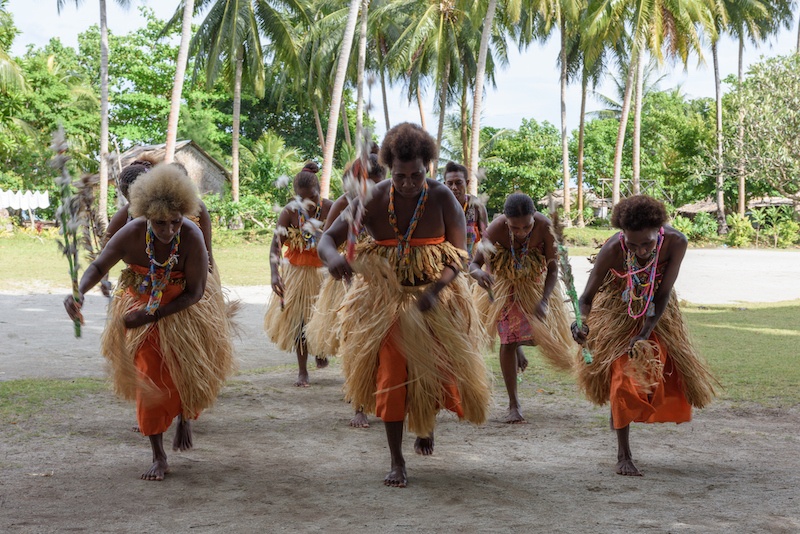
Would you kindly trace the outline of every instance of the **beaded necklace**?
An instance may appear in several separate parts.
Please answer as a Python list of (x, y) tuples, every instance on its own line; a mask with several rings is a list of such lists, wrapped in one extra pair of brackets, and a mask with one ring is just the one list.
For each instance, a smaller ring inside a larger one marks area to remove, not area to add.
[[(309, 219), (307, 211), (301, 206), (298, 210), (299, 227), (306, 245), (305, 250), (310, 250), (316, 248), (317, 242), (316, 236), (312, 230), (305, 227)], [(313, 219), (319, 220), (321, 209), (321, 202), (316, 207), (315, 213)]]
[[(176, 234), (172, 241), (171, 249), (168, 258), (162, 263), (157, 262), (155, 258), (154, 246), (155, 236), (150, 222), (148, 221), (147, 225), (146, 242), (146, 250), (149, 260), (149, 270), (142, 282), (139, 289), (139, 293), (144, 293), (149, 285), (151, 286), (150, 295), (148, 302), (144, 309), (148, 315), (153, 315), (159, 309), (164, 290), (169, 280), (172, 268), (178, 263), (178, 249), (180, 241), (180, 232)], [(156, 267), (165, 269), (162, 277), (157, 277), (156, 271)]]
[(523, 262), (529, 251), (529, 243), (533, 228), (529, 232), (524, 239), (522, 248), (518, 257), (514, 247), (515, 237), (510, 228), (509, 229), (510, 249), (515, 269), (520, 271), (523, 267)]
[[(657, 244), (648, 261), (643, 267), (638, 267), (635, 254), (625, 246), (622, 231), (619, 235), (620, 244), (625, 254), (625, 261), (626, 273), (622, 276), (626, 277), (626, 288), (622, 294), (622, 300), (627, 303), (627, 311), (630, 318), (638, 319), (644, 316), (651, 317), (655, 316), (655, 310), (653, 302), (656, 286), (656, 280), (658, 261), (664, 238), (664, 231), (662, 227), (658, 233)], [(641, 302), (642, 306), (639, 312), (634, 312), (633, 307), (634, 302)]]
[(410, 222), (405, 234), (401, 235), (398, 226), (394, 203), (395, 188), (393, 182), (390, 187), (388, 212), (389, 222), (393, 229), (398, 242), (397, 248), (398, 260), (406, 265), (410, 264), (410, 241), (419, 221), (423, 216), (428, 195), (428, 185), (426, 180), (416, 206)]

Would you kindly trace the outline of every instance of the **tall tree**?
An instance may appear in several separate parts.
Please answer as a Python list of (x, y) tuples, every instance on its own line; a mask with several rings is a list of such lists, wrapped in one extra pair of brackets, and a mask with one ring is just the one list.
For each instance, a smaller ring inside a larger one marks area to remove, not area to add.
[[(98, 211), (101, 223), (105, 227), (108, 223), (107, 213), (108, 179), (108, 114), (109, 110), (108, 93), (108, 28), (107, 23), (106, 0), (99, 0), (101, 41), (101, 62), (100, 77), (101, 93), (100, 97), (101, 115), (99, 167), (99, 175), (100, 183), (98, 205)], [(57, 0), (57, 10), (59, 15), (68, 0)], [(127, 8), (130, 4), (130, 0), (116, 0), (117, 4)], [(74, 0), (76, 7), (80, 6), (83, 0)]]
[(481, 35), (478, 59), (473, 93), (474, 95), (471, 136), (470, 158), (469, 195), (477, 195), (477, 184), (480, 138), (480, 120), (483, 96), (483, 88), (490, 35), (492, 31), (497, 4), (497, 0), (488, 0), (488, 4)]
[(346, 23), (343, 32), (343, 37), (338, 60), (335, 80), (333, 85), (328, 124), (328, 129), (325, 139), (325, 148), (323, 156), (323, 165), (320, 183), (320, 191), (322, 198), (328, 198), (330, 191), (330, 182), (333, 165), (333, 160), (339, 113), (345, 83), (348, 64), (356, 27), (361, 0), (351, 0)]
[(631, 25), (631, 63), (628, 71), (615, 150), (612, 190), (612, 204), (618, 203), (620, 196), (620, 184), (623, 147), (629, 114), (637, 64), (641, 58), (641, 51), (647, 49), (659, 62), (663, 60), (665, 47), (670, 56), (678, 57), (686, 64), (690, 50), (700, 51), (700, 42), (697, 25), (709, 28), (711, 16), (704, 0), (632, 0), (628, 2), (617, 2), (613, 0), (593, 0), (589, 2), (586, 28), (591, 38), (600, 38), (608, 42), (615, 42), (625, 34), (627, 25)]
[[(270, 0), (198, 0), (195, 5), (194, 11), (195, 15), (208, 8), (208, 12), (190, 42), (190, 55), (195, 56), (194, 71), (195, 78), (201, 70), (205, 70), (206, 84), (210, 88), (222, 74), (233, 93), (233, 115), (231, 153), (232, 162), (231, 183), (232, 201), (239, 202), (239, 142), (241, 126), (241, 106), (243, 83), (259, 97), (264, 97), (265, 90), (264, 52), (261, 41), (262, 33), (268, 37), (276, 59), (296, 68), (299, 62), (294, 25), (291, 15), (305, 14), (304, 7), (294, 0), (284, 0), (278, 7)], [(187, 0), (183, 0), (167, 25), (176, 24), (178, 20), (183, 20), (184, 7)]]
[(188, 56), (191, 33), (191, 24), (194, 11), (194, 0), (185, 0), (183, 8), (183, 14), (180, 46), (177, 59), (176, 70), (171, 98), (171, 105), (166, 138), (165, 156), (164, 160), (167, 162), (172, 162), (174, 158), (175, 149), (177, 138), (178, 124), (182, 95), (183, 86)]

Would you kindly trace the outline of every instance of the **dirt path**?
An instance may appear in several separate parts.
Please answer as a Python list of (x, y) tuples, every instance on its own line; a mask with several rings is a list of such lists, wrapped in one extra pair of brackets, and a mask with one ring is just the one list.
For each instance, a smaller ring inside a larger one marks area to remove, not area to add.
[[(291, 356), (272, 349), (260, 331), (266, 288), (236, 288), (244, 303), (241, 338), (237, 342), (241, 372), (227, 385), (216, 406), (195, 423), (195, 451), (169, 454), (172, 472), (162, 484), (137, 480), (150, 461), (147, 440), (129, 430), (134, 420), (133, 407), (115, 399), (110, 392), (87, 393), (20, 420), (0, 422), (0, 532), (88, 531), (93, 532), (224, 532), (290, 531), (363, 532), (388, 531), (494, 532), (507, 531), (562, 532), (800, 532), (800, 407), (780, 411), (718, 402), (685, 425), (635, 425), (632, 431), (633, 452), (646, 477), (634, 480), (614, 475), (615, 439), (608, 429), (607, 410), (590, 406), (573, 388), (541, 383), (529, 373), (522, 385), (523, 410), (531, 424), (508, 427), (498, 422), (506, 397), (501, 383), (496, 384), (492, 420), (481, 428), (458, 423), (448, 413), (440, 416), (434, 457), (424, 458), (412, 454), (413, 435), (404, 440), (411, 486), (404, 490), (384, 488), (381, 483), (389, 462), (382, 425), (374, 417), (369, 430), (354, 430), (346, 426), (352, 411), (341, 399), (342, 379), (338, 365), (312, 373), (312, 387), (304, 391), (290, 386), (295, 376)], [(0, 380), (33, 377), (104, 377), (98, 348), (105, 310), (102, 296), (89, 295), (84, 339), (74, 340), (69, 322), (61, 318), (62, 291), (50, 294), (0, 296)], [(712, 263), (707, 272), (731, 272), (726, 290), (751, 278), (731, 267), (719, 271)]]

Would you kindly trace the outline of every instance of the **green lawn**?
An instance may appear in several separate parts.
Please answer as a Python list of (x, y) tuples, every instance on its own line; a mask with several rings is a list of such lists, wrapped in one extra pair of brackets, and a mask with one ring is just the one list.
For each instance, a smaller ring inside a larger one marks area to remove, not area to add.
[[(738, 307), (724, 306), (684, 306), (684, 312), (693, 338), (700, 353), (707, 359), (723, 386), (719, 396), (738, 402), (752, 401), (769, 406), (786, 406), (800, 404), (800, 358), (796, 349), (800, 341), (800, 300), (776, 304), (750, 304)], [(31, 288), (37, 284), (55, 287), (68, 287), (66, 260), (58, 253), (54, 238), (41, 239), (18, 233), (11, 237), (0, 238), (0, 290)], [(226, 236), (225, 242), (215, 243), (215, 253), (225, 285), (266, 285), (269, 281), (269, 234), (250, 234), (233, 238)], [(521, 389), (534, 388), (537, 392), (570, 394), (575, 390), (570, 377), (550, 370), (535, 354), (535, 349), (528, 349), (532, 373), (526, 374)], [(3, 383), (3, 387), (15, 389), (37, 381), (13, 381)], [(487, 359), (501, 383), (496, 352)], [(0, 398), (8, 398), (9, 391), (0, 390)]]

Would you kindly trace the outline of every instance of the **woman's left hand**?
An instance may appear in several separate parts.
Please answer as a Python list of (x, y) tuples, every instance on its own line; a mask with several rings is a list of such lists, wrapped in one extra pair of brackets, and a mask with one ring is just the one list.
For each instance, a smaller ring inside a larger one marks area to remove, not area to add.
[(155, 321), (155, 315), (149, 315), (143, 310), (138, 310), (128, 313), (124, 318), (124, 323), (125, 327), (130, 329), (139, 327), (151, 322)]
[(419, 295), (418, 299), (417, 304), (420, 311), (425, 312), (431, 309), (436, 305), (438, 298), (437, 294), (431, 287)]
[(629, 346), (629, 350), (632, 350), (635, 344), (639, 341), (647, 341), (649, 338), (649, 336), (644, 336), (640, 334), (631, 339), (630, 342)]

